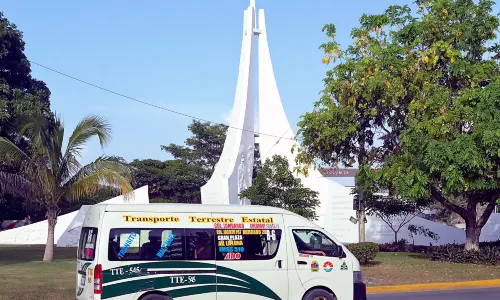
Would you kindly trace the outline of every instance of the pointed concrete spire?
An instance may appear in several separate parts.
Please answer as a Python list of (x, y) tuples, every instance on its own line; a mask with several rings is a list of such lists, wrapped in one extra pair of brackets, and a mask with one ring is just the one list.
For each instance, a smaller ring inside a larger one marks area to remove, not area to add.
[[(244, 15), (243, 34), (242, 39), (239, 70), (235, 96), (233, 106), (233, 110), (222, 153), (211, 177), (205, 185), (201, 187), (201, 199), (203, 204), (251, 204), (247, 199), (239, 199), (239, 193), (251, 186), (252, 181), (254, 154), (254, 146), (255, 142), (254, 135), (254, 68), (254, 44), (256, 40), (253, 30), (255, 29), (255, 6), (250, 6), (245, 11)], [(255, 1), (251, 0), (251, 5), (255, 5)]]

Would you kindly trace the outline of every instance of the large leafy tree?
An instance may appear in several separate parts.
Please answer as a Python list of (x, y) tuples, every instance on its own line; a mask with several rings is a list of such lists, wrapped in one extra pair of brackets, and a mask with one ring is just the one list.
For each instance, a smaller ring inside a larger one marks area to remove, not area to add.
[(172, 155), (176, 159), (181, 160), (190, 165), (195, 165), (200, 167), (200, 175), (207, 180), (209, 179), (222, 152), (226, 136), (227, 126), (222, 124), (213, 124), (209, 122), (204, 122), (193, 120), (188, 129), (192, 132), (192, 136), (186, 139), (185, 146), (172, 144), (168, 145), (162, 145), (161, 148)]
[(500, 113), (500, 70), (496, 58), (490, 59), (490, 53), (498, 52), (499, 48), (493, 41), (500, 24), (497, 16), (492, 14), (493, 1), (482, 0), (476, 3), (471, 0), (436, 0), (432, 1), (418, 1), (420, 17), (412, 21), (407, 27), (413, 29), (413, 34), (404, 38), (414, 49), (412, 55), (418, 58), (418, 70), (427, 80), (421, 92), (422, 97), (410, 105), (406, 122), (409, 126), (400, 136), (401, 151), (389, 158), (377, 179), (393, 188), (400, 195), (417, 199), (429, 197), (463, 218), (466, 225), (466, 250), (477, 249), (482, 228), (488, 220), (500, 196)]
[(135, 159), (130, 165), (132, 167), (134, 179), (137, 188), (148, 184), (149, 196), (151, 202), (197, 203), (199, 203), (201, 198), (200, 193), (200, 188), (206, 181), (204, 177), (199, 173), (203, 170), (197, 165), (187, 163), (182, 160), (174, 160), (162, 161), (150, 159), (140, 160)]
[[(52, 118), (49, 100), (50, 93), (44, 82), (34, 79), (31, 75), (30, 63), (24, 53), (25, 44), (23, 40), (22, 32), (13, 24), (0, 11), (0, 137), (8, 138), (23, 150), (27, 149), (29, 140), (21, 137), (16, 129), (21, 116), (24, 114), (36, 111), (42, 111), (48, 119)], [(12, 219), (23, 219), (26, 215), (25, 199), (21, 197), (7, 193), (0, 187), (0, 206), (2, 207), (0, 215), (0, 220), (5, 218)], [(9, 172), (19, 172), (16, 166), (0, 161), (0, 171)]]
[(65, 150), (63, 148), (64, 128), (60, 119), (56, 118), (54, 126), (51, 126), (43, 114), (34, 114), (26, 117), (20, 132), (20, 136), (26, 136), (30, 141), (28, 150), (24, 151), (7, 139), (0, 136), (0, 161), (16, 164), (21, 171), (17, 173), (0, 172), (0, 186), (11, 194), (20, 194), (26, 198), (35, 200), (45, 207), (48, 224), (48, 237), (43, 260), (47, 262), (53, 260), (54, 240), (54, 233), (61, 202), (65, 199), (71, 201), (78, 201), (93, 195), (103, 189), (113, 188), (125, 195), (132, 191), (130, 170), (124, 162), (114, 157), (100, 157), (93, 162), (83, 166), (76, 160), (81, 154), (83, 147), (90, 138), (98, 137), (102, 148), (110, 141), (111, 135), (110, 125), (103, 118), (96, 116), (89, 116), (80, 121), (70, 136)]
[(40, 111), (48, 117), (52, 116), (49, 99), (50, 92), (45, 83), (36, 79), (31, 76), (31, 71), (30, 64), (24, 53), (25, 45), (23, 38), (22, 32), (13, 24), (0, 12), (0, 136), (10, 138), (16, 145), (26, 147), (28, 141), (19, 136), (19, 132), (16, 130), (19, 119), (23, 114)]
[[(135, 160), (131, 165), (134, 170), (134, 178), (138, 186), (148, 184), (150, 188), (150, 197), (153, 201), (160, 202), (201, 203), (201, 197), (200, 189), (210, 178), (219, 159), (223, 149), (226, 136), (227, 126), (222, 124), (215, 124), (195, 120), (187, 127), (193, 135), (185, 140), (185, 145), (179, 145), (173, 144), (160, 146), (163, 150), (171, 154), (175, 160), (169, 160), (164, 162), (156, 160)], [(253, 177), (255, 178), (261, 169), (260, 155), (257, 145), (254, 151), (254, 160)]]
[[(320, 100), (316, 102), (313, 111), (304, 114), (298, 124), (299, 128), (298, 133), (302, 139), (300, 148), (296, 157), (299, 164), (309, 166), (319, 160), (322, 166), (338, 167), (342, 165), (348, 167), (358, 164), (362, 173), (380, 165), (386, 156), (393, 151), (398, 151), (399, 144), (398, 135), (405, 126), (405, 116), (410, 102), (419, 96), (418, 92), (423, 84), (422, 79), (416, 76), (415, 59), (407, 56), (409, 48), (406, 43), (398, 41), (387, 28), (402, 27), (411, 20), (410, 10), (406, 7), (392, 6), (382, 15), (363, 15), (360, 21), (360, 27), (353, 29), (351, 35), (355, 42), (344, 50), (336, 41), (336, 27), (332, 24), (325, 25), (323, 29), (330, 40), (319, 47), (327, 54), (323, 59), (324, 64), (337, 63), (332, 69), (327, 72), (324, 81), (325, 86)], [(360, 240), (363, 241), (365, 236), (364, 221), (365, 211), (370, 209), (370, 198), (366, 197), (361, 184), (357, 184), (354, 193), (360, 202)]]
[(275, 155), (270, 159), (266, 159), (261, 170), (253, 181), (252, 186), (240, 193), (240, 197), (249, 199), (253, 205), (262, 205), (282, 208), (291, 211), (312, 220), (317, 219), (316, 208), (320, 205), (317, 192), (303, 186), (300, 179), (294, 177), (293, 173), (289, 168), (288, 160), (284, 156)]
[[(330, 42), (325, 50), (329, 50), (325, 61), (338, 57), (345, 59), (328, 76), (327, 87), (333, 86), (332, 93), (321, 101), (311, 115), (314, 123), (304, 118), (305, 138), (304, 153), (330, 163), (337, 152), (331, 137), (357, 131), (359, 120), (344, 123), (344, 129), (327, 125), (320, 127), (321, 117), (326, 123), (335, 121), (328, 113), (346, 105), (361, 108), (380, 133), (382, 151), (374, 151), (373, 155), (383, 167), (375, 175), (368, 166), (361, 164), (363, 182), (374, 180), (403, 199), (418, 200), (427, 198), (440, 203), (447, 209), (460, 215), (466, 222), (467, 249), (477, 249), (480, 232), (493, 210), (498, 196), (498, 127), (497, 103), (498, 53), (499, 47), (493, 43), (499, 24), (498, 18), (491, 13), (494, 2), (487, 0), (417, 0), (417, 14), (413, 16), (409, 6), (392, 6), (380, 15), (362, 16), (360, 29), (353, 30), (354, 44), (345, 52), (332, 48), (335, 43)], [(309, 127), (309, 123), (316, 125), (316, 137)], [(478, 213), (480, 204), (485, 207), (484, 212)], [(497, 54), (490, 59), (489, 53)]]

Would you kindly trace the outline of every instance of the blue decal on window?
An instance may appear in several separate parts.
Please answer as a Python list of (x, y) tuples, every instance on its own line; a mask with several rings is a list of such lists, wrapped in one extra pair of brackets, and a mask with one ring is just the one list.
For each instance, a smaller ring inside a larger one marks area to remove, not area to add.
[(124, 246), (121, 248), (118, 254), (118, 257), (123, 258), (126, 253), (137, 235), (135, 232), (132, 232), (129, 236), (125, 242)]
[(157, 257), (162, 258), (163, 258), (164, 255), (168, 248), (172, 243), (175, 237), (176, 236), (172, 233), (174, 232), (170, 232), (169, 236), (168, 237), (165, 241), (160, 249), (156, 255)]

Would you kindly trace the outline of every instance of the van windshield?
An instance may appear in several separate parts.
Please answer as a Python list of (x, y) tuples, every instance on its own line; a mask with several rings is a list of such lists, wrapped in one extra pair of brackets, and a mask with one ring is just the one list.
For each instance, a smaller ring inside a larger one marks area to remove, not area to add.
[(95, 259), (95, 252), (96, 248), (97, 236), (98, 231), (97, 228), (91, 227), (83, 227), (80, 235), (80, 239), (79, 246), (77, 252), (77, 257), (79, 260), (92, 261)]

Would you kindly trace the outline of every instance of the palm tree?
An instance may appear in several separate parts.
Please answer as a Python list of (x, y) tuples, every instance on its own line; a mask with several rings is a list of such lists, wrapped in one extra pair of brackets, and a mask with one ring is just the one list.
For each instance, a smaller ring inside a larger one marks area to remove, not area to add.
[(77, 160), (81, 155), (84, 145), (93, 137), (98, 137), (102, 148), (111, 140), (111, 127), (104, 119), (98, 116), (89, 116), (80, 121), (69, 138), (65, 151), (63, 149), (64, 127), (59, 117), (55, 117), (55, 121), (49, 122), (44, 115), (32, 115), (25, 118), (22, 123), (20, 135), (30, 143), (27, 151), (23, 151), (12, 142), (0, 136), (0, 161), (18, 165), (22, 171), (17, 174), (0, 172), (0, 188), (9, 193), (22, 195), (26, 199), (40, 202), (45, 208), (48, 222), (48, 236), (43, 261), (48, 262), (52, 261), (54, 249), (54, 232), (59, 212), (59, 205), (63, 200), (78, 201), (95, 194), (104, 188), (115, 188), (128, 198), (132, 189), (132, 175), (127, 165), (119, 158), (102, 156), (83, 167)]

